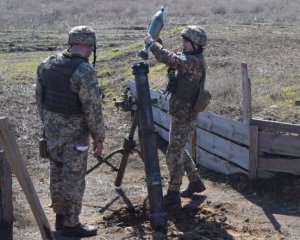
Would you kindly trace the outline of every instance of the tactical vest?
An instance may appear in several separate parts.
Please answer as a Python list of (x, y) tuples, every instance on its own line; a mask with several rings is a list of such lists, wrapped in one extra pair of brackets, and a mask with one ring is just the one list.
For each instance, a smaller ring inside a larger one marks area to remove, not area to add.
[(169, 69), (168, 72), (168, 83), (166, 91), (169, 92), (178, 98), (185, 102), (189, 103), (193, 106), (196, 100), (200, 88), (204, 88), (205, 79), (206, 75), (206, 71), (204, 67), (204, 71), (201, 78), (197, 81), (192, 81), (188, 79), (185, 75), (183, 75), (179, 77), (174, 69)]
[(45, 109), (50, 111), (64, 114), (69, 115), (82, 113), (82, 104), (77, 93), (73, 92), (70, 87), (70, 79), (72, 74), (77, 68), (80, 64), (87, 61), (86, 59), (79, 57), (75, 57), (71, 55), (63, 53), (64, 61), (58, 61), (57, 57), (52, 57), (46, 62), (44, 66), (44, 70), (42, 74), (44, 93), (43, 100)]

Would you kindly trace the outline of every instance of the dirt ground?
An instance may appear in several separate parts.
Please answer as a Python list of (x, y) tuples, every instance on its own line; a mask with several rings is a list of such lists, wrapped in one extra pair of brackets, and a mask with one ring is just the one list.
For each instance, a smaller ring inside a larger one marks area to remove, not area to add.
[[(196, 195), (192, 198), (182, 198), (182, 209), (173, 209), (167, 213), (167, 221), (166, 234), (154, 232), (150, 225), (144, 165), (137, 154), (131, 154), (121, 187), (117, 189), (114, 185), (116, 174), (110, 167), (104, 164), (90, 173), (86, 178), (87, 184), (81, 217), (82, 223), (95, 224), (98, 228), (98, 236), (89, 239), (209, 239), (213, 240), (232, 239), (252, 240), (257, 239), (270, 239), (274, 240), (283, 239), (295, 240), (300, 238), (300, 178), (295, 176), (281, 174), (272, 179), (266, 180), (261, 180), (251, 183), (245, 175), (237, 175), (227, 176), (205, 169), (199, 170), (207, 189), (203, 194)], [(15, 177), (13, 177), (14, 185), (14, 240), (40, 239), (40, 233), (23, 193)], [(54, 228), (54, 216), (52, 209), (48, 207), (50, 203), (48, 186), (49, 182), (47, 168), (48, 164), (46, 159), (35, 159), (40, 162), (39, 167), (35, 168), (30, 167), (29, 171), (44, 210), (53, 230)], [(107, 143), (110, 147), (105, 150), (105, 155), (112, 151), (121, 147), (123, 142), (123, 137), (127, 136), (131, 123), (126, 113), (114, 111), (110, 113), (119, 123), (118, 127), (112, 122), (107, 122)], [(159, 150), (161, 173), (164, 192), (167, 186), (168, 173), (163, 152)], [(116, 164), (120, 163), (121, 155), (115, 155), (110, 161)], [(67, 239), (60, 236), (59, 232), (54, 232), (55, 239)], [(90, 156), (89, 161), (90, 167), (97, 162)], [(183, 188), (187, 186), (187, 179), (184, 178)], [(25, 161), (28, 155), (24, 154)]]
[[(145, 172), (143, 163), (137, 154), (131, 154), (121, 188), (116, 188), (114, 184), (116, 173), (108, 166), (104, 164), (90, 173), (86, 178), (86, 188), (81, 217), (81, 222), (98, 226), (98, 235), (89, 239), (188, 239), (219, 240), (223, 239), (246, 240), (266, 239), (271, 240), (300, 240), (300, 177), (286, 174), (279, 174), (271, 179), (261, 179), (251, 183), (245, 175), (238, 175), (226, 176), (200, 167), (200, 174), (207, 188), (206, 191), (191, 198), (182, 198), (182, 209), (177, 209), (167, 212), (167, 225), (165, 234), (153, 231), (149, 221)], [(52, 229), (54, 229), (54, 215), (50, 207), (49, 186), (48, 160), (39, 158), (37, 149), (41, 126), (37, 114), (33, 97), (34, 89), (34, 81), (29, 83), (5, 85), (1, 84), (0, 95), (1, 114), (9, 117), (24, 159), (42, 205)], [(15, 240), (26, 240), (41, 239), (39, 230), (23, 192), (19, 185), (15, 176), (13, 177), (14, 221), (13, 236)], [(124, 139), (128, 134), (131, 124), (130, 114), (108, 108), (109, 100), (104, 100), (104, 111), (106, 119), (106, 136), (104, 156), (121, 147)], [(40, 49), (32, 48), (33, 44), (19, 49), (17, 43), (1, 42), (0, 47), (3, 52), (34, 51), (46, 50), (44, 40), (40, 42)], [(164, 193), (167, 187), (168, 172), (163, 151), (159, 150), (160, 166)], [(117, 163), (121, 160), (121, 155), (115, 155), (110, 161)], [(89, 167), (95, 164), (96, 160), (90, 154), (89, 161)], [(60, 236), (59, 232), (54, 232), (55, 239), (67, 239)], [(296, 35), (286, 37), (292, 45)], [(51, 47), (61, 43), (50, 39)], [(182, 189), (188, 185), (185, 177)], [(216, 38), (215, 44), (223, 45)], [(211, 51), (210, 58), (215, 53)], [(105, 45), (104, 39), (100, 44)], [(236, 53), (240, 50), (237, 46)], [(266, 38), (262, 33), (261, 37)]]

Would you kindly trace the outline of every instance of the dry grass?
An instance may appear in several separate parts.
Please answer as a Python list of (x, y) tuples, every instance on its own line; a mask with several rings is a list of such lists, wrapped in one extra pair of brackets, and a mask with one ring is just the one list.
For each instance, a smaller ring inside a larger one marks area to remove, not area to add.
[[(0, 104), (1, 114), (9, 118), (30, 174), (34, 178), (39, 195), (43, 195), (43, 207), (49, 204), (47, 195), (48, 179), (44, 178), (48, 173), (48, 162), (39, 158), (37, 146), (41, 131), (40, 121), (37, 114), (34, 98), (35, 71), (38, 63), (48, 55), (66, 48), (66, 32), (74, 25), (88, 24), (97, 30), (99, 56), (96, 67), (98, 76), (106, 95), (104, 105), (107, 133), (105, 155), (119, 147), (130, 126), (129, 113), (116, 112), (112, 100), (121, 96), (128, 79), (132, 79), (130, 64), (140, 60), (135, 57), (136, 52), (140, 50), (150, 16), (163, 4), (166, 6), (167, 16), (162, 36), (166, 49), (180, 50), (180, 40), (179, 33), (184, 24), (202, 24), (206, 30), (209, 40), (205, 53), (208, 64), (207, 81), (206, 85), (213, 95), (213, 101), (207, 110), (239, 120), (242, 114), (241, 77), (240, 62), (247, 62), (252, 85), (253, 107), (253, 115), (267, 119), (296, 123), (300, 124), (300, 108), (294, 105), (294, 100), (300, 100), (300, 55), (299, 48), (300, 40), (299, 16), (300, 4), (299, 0), (225, 0), (221, 1), (213, 0), (173, 0), (153, 1), (139, 0), (135, 1), (125, 0), (116, 1), (90, 0), (73, 1), (69, 0), (0, 0)], [(162, 89), (166, 83), (165, 74), (166, 68), (151, 56), (148, 62), (150, 68), (149, 80), (151, 88)], [(15, 226), (15, 239), (38, 239), (39, 233), (35, 225), (22, 219), (18, 221), (25, 224)], [(105, 193), (114, 186), (102, 179), (105, 172), (95, 177), (95, 190), (87, 193), (93, 196), (104, 196), (104, 203), (107, 199)], [(15, 194), (17, 204), (24, 205), (26, 201), (17, 185)], [(25, 217), (23, 206), (20, 211)]]
[[(3, 51), (17, 50), (15, 54), (5, 53), (0, 61), (0, 80), (5, 82), (9, 81), (17, 83), (34, 82), (36, 64), (48, 54), (50, 50), (59, 51), (66, 47), (66, 32), (74, 25), (88, 24), (97, 30), (99, 54), (97, 68), (98, 75), (109, 100), (115, 98), (117, 94), (121, 94), (128, 79), (132, 78), (131, 74), (130, 65), (137, 60), (133, 55), (142, 47), (142, 40), (151, 15), (163, 4), (166, 8), (167, 18), (162, 36), (166, 48), (180, 50), (180, 40), (178, 36), (183, 24), (202, 24), (207, 31), (209, 41), (205, 54), (208, 62), (207, 85), (208, 89), (212, 91), (214, 99), (208, 110), (237, 119), (241, 118), (241, 80), (240, 63), (244, 61), (248, 63), (249, 74), (252, 81), (253, 107), (255, 115), (269, 119), (299, 123), (299, 109), (293, 106), (294, 101), (299, 99), (299, 53), (294, 50), (299, 48), (299, 18), (300, 2), (296, 0), (264, 0), (260, 1), (232, 0), (221, 1), (193, 0), (134, 1), (124, 0), (120, 1), (84, 0), (78, 2), (67, 0), (56, 1), (44, 0), (40, 1), (30, 0), (1, 0), (0, 5), (0, 16), (1, 24), (0, 29), (4, 31), (0, 36)], [(154, 60), (152, 56), (149, 62), (151, 68), (149, 77), (152, 88), (161, 89), (165, 87), (165, 67)], [(24, 53), (24, 51), (34, 51), (31, 53)]]
[(55, 0), (1, 0), (0, 5), (0, 14), (1, 30), (19, 29), (29, 29), (33, 31), (50, 30), (48, 29), (57, 30), (63, 32), (72, 26), (80, 24), (87, 24), (101, 28), (101, 24), (107, 26), (108, 23), (113, 26), (128, 24), (132, 26), (144, 26), (149, 21), (148, 17), (162, 5), (165, 5), (168, 18), (167, 24), (170, 26), (181, 24), (192, 23), (198, 24), (203, 23), (235, 23), (244, 24), (257, 23), (296, 24), (299, 20), (300, 3), (296, 0), (254, 0), (250, 1), (246, 0), (228, 0), (224, 1), (212, 0), (188, 0), (184, 1), (178, 0), (147, 1), (113, 0), (109, 1), (101, 0), (83, 0), (79, 1), (63, 0), (59, 1)]

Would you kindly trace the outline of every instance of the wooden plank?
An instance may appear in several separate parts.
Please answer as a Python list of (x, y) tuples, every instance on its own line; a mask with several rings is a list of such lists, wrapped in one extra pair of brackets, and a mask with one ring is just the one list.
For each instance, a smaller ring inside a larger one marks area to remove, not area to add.
[(198, 116), (197, 123), (197, 127), (199, 127), (205, 130), (221, 136), (225, 138), (230, 139), (235, 142), (240, 143), (244, 145), (249, 146), (249, 126), (241, 122), (220, 116), (210, 112), (201, 112)]
[(135, 82), (134, 80), (129, 80), (127, 85), (130, 90), (132, 94), (132, 96), (136, 97), (137, 96)]
[(153, 117), (154, 122), (156, 123), (167, 130), (169, 130), (171, 121), (171, 116), (167, 113), (156, 107), (152, 107)]
[(274, 121), (270, 121), (258, 119), (256, 119), (255, 118), (251, 120), (251, 124), (256, 125), (259, 127), (259, 130), (267, 130), (277, 132), (284, 132), (300, 134), (300, 125), (298, 124), (293, 124), (281, 122)]
[(5, 158), (4, 152), (0, 145), (0, 239), (12, 240), (13, 238), (13, 213), (12, 192), (12, 172), (10, 167), (8, 163)]
[(249, 149), (249, 178), (252, 180), (256, 179), (257, 175), (258, 163), (258, 127), (255, 125), (250, 125), (249, 131), (250, 133), (250, 137), (249, 142), (250, 140)]
[(276, 154), (289, 156), (300, 157), (300, 136), (291, 136), (278, 134), (263, 132), (259, 132), (259, 151), (274, 154)]
[[(153, 103), (153, 107), (154, 106), (161, 109), (162, 111), (167, 112), (168, 112), (169, 106), (169, 97), (171, 96), (163, 94), (163, 92), (162, 91), (150, 89), (150, 93), (151, 99), (157, 99), (157, 103)], [(136, 98), (137, 94), (136, 93), (136, 88), (135, 83), (133, 80), (129, 80), (127, 85), (130, 89), (132, 94), (132, 96)]]
[(23, 190), (30, 205), (38, 225), (43, 239), (46, 240), (50, 239), (53, 240), (54, 238), (52, 234), (50, 226), (41, 205), (33, 184), (30, 178), (25, 164), (16, 141), (8, 122), (7, 118), (0, 117), (0, 144), (3, 146), (5, 155), (7, 160), (10, 164)]
[(247, 65), (246, 63), (241, 63), (242, 75), (242, 87), (243, 105), (243, 122), (249, 125), (252, 118), (252, 114), (251, 95), (251, 85), (250, 80), (248, 76)]
[(273, 157), (269, 158), (263, 157), (259, 157), (259, 171), (281, 172), (289, 173), (297, 175), (300, 175), (300, 158), (290, 158), (292, 159), (287, 158)]
[(170, 95), (166, 95), (161, 92), (162, 91), (150, 90), (151, 99), (152, 98), (156, 98), (158, 100), (157, 103), (154, 103), (153, 106), (157, 106), (156, 107), (161, 109), (163, 111), (167, 113), (169, 109), (169, 99)]
[(248, 170), (249, 164), (249, 150), (246, 148), (236, 144), (235, 143), (218, 136), (209, 132), (203, 130), (199, 128), (196, 129), (197, 133), (197, 138), (196, 143), (198, 147), (200, 147), (208, 152), (209, 152), (214, 155), (216, 155), (220, 157), (238, 165), (247, 170)]
[(265, 171), (258, 169), (257, 173), (257, 177), (263, 179), (269, 179), (274, 177), (274, 175), (275, 177), (277, 173), (275, 172)]
[(239, 166), (234, 165), (227, 161), (215, 155), (213, 155), (206, 151), (198, 147), (196, 147), (196, 153), (197, 157), (196, 160), (198, 164), (207, 168), (215, 171), (221, 173), (228, 175), (235, 173), (242, 173), (249, 174), (244, 169), (237, 167)]
[[(201, 112), (197, 120), (197, 127), (199, 127), (206, 130), (228, 139), (230, 139), (235, 142), (240, 143), (247, 146), (249, 145), (249, 133), (248, 126), (243, 123), (223, 117), (217, 115), (209, 112)], [(153, 114), (153, 118), (155, 122), (166, 129), (169, 129), (171, 119), (170, 115), (156, 107), (152, 107)]]
[(13, 222), (13, 214), (12, 195), (12, 172), (9, 164), (5, 158), (4, 151), (0, 149), (0, 222), (4, 222), (7, 224), (12, 224)]
[(154, 124), (154, 126), (158, 133), (162, 138), (168, 142), (169, 142), (169, 132), (167, 131), (163, 128), (162, 128), (158, 125)]

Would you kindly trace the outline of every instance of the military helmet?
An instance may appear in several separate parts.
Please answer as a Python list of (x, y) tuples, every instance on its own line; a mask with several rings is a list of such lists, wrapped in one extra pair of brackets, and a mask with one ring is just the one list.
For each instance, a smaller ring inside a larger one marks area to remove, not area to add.
[(184, 28), (181, 33), (181, 36), (187, 38), (194, 43), (203, 46), (205, 46), (207, 41), (207, 37), (205, 32), (201, 27), (197, 26), (188, 26)]
[(68, 41), (69, 45), (79, 44), (92, 46), (96, 45), (96, 34), (94, 30), (88, 26), (75, 26), (77, 27), (73, 27), (69, 32), (69, 39)]

